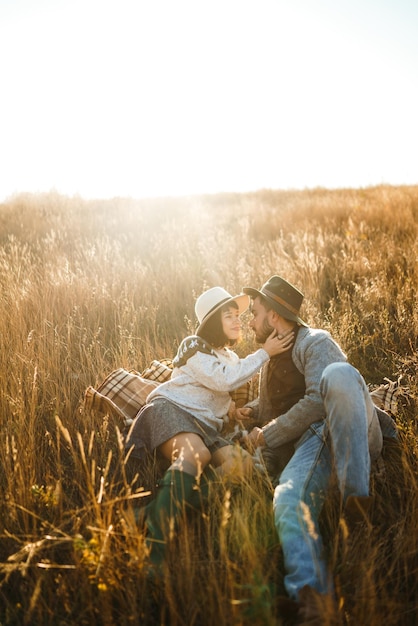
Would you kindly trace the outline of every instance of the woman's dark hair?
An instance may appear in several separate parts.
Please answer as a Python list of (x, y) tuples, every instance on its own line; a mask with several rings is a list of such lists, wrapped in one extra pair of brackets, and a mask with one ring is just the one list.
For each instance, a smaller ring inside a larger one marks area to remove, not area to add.
[(197, 333), (197, 335), (206, 341), (215, 348), (221, 348), (227, 345), (231, 347), (236, 344), (236, 340), (230, 340), (223, 331), (222, 324), (222, 313), (232, 307), (238, 310), (238, 306), (235, 301), (231, 301), (214, 313)]

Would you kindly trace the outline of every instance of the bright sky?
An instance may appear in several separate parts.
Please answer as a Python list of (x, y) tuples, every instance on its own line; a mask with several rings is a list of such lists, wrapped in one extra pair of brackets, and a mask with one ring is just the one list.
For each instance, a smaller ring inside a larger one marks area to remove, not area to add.
[(262, 188), (361, 187), (378, 184), (418, 184), (418, 0), (0, 0), (0, 201), (17, 192), (40, 192), (54, 190), (64, 194), (101, 198), (117, 196), (140, 197), (257, 190)]

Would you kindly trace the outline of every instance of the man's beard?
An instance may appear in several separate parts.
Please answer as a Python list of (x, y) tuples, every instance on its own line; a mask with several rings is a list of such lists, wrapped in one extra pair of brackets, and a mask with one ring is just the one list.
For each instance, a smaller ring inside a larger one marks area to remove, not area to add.
[(256, 333), (256, 337), (255, 338), (257, 342), (257, 343), (264, 344), (270, 334), (273, 332), (274, 328), (270, 326), (266, 320), (264, 320), (262, 327), (258, 333)]

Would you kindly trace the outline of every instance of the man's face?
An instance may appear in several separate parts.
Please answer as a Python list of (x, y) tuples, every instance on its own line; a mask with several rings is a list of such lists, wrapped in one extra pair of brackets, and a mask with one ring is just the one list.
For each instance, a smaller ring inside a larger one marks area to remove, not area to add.
[(271, 334), (274, 329), (270, 324), (268, 320), (268, 313), (264, 306), (261, 303), (259, 298), (257, 296), (252, 303), (251, 312), (253, 316), (249, 323), (250, 328), (255, 332), (255, 337), (257, 342), (261, 344), (265, 343), (267, 337)]

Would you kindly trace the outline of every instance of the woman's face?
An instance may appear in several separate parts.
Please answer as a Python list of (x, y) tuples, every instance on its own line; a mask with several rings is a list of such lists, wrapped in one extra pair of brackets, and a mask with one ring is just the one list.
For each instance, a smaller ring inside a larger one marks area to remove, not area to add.
[(221, 316), (222, 328), (224, 333), (229, 340), (234, 342), (239, 340), (241, 336), (241, 332), (242, 326), (239, 314), (238, 308), (233, 306), (229, 306), (223, 310), (222, 309)]

